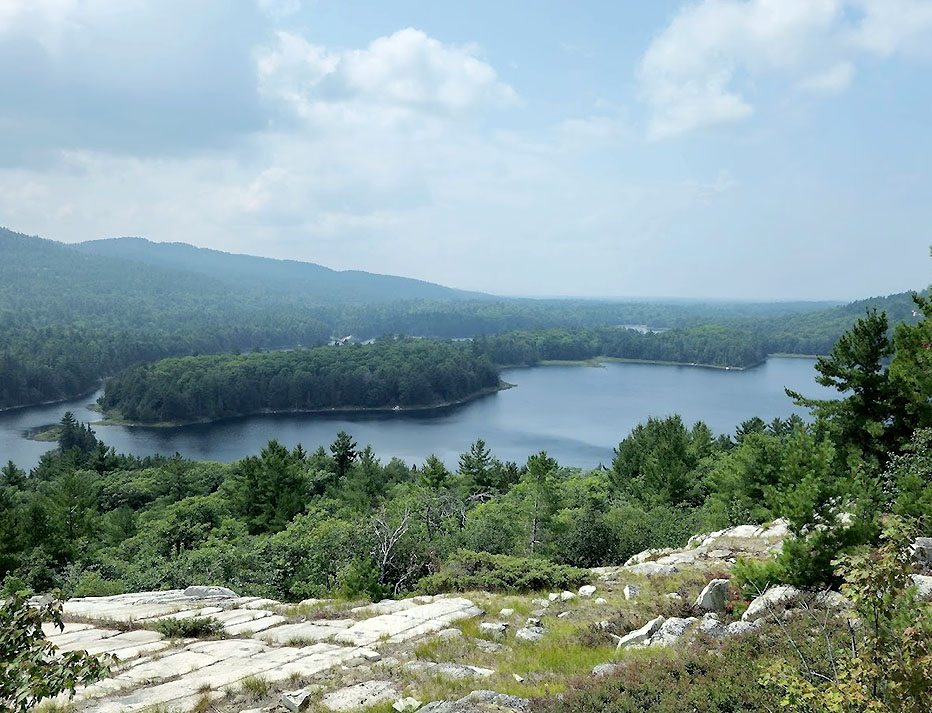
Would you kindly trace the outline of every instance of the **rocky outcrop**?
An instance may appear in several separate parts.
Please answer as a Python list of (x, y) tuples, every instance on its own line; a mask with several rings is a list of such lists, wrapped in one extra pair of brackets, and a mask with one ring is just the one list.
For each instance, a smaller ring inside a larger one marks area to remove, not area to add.
[(430, 703), (419, 709), (419, 713), (525, 713), (530, 710), (530, 703), (528, 699), (479, 689), (456, 701), (439, 701)]
[[(367, 665), (380, 659), (379, 646), (397, 644), (447, 629), (452, 623), (480, 615), (481, 610), (464, 597), (424, 598), (400, 606), (388, 605), (355, 613), (358, 618), (321, 618), (308, 621), (294, 621), (294, 608), (256, 597), (239, 597), (234, 593), (210, 587), (74, 599), (63, 604), (67, 622), (63, 631), (46, 626), (46, 635), (62, 652), (78, 650), (114, 654), (119, 662), (111, 677), (78, 691), (74, 704), (81, 713), (131, 713), (156, 706), (184, 711), (221, 698), (250, 678), (260, 678), (268, 685), (290, 681), (291, 677), (311, 678), (332, 670)], [(212, 617), (221, 623), (226, 638), (215, 640), (170, 640), (150, 628), (162, 618)], [(371, 703), (398, 698), (398, 692), (377, 680), (326, 695), (320, 703), (331, 710), (351, 710), (359, 697)], [(302, 710), (310, 700), (309, 688), (282, 696), (281, 705), (290, 710)], [(475, 669), (472, 673), (484, 676), (484, 670)]]

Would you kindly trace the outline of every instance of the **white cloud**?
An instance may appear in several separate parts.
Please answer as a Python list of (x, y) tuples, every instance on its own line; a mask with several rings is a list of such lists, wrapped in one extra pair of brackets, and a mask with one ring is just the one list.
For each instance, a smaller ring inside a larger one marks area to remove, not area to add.
[(301, 0), (257, 0), (258, 9), (273, 19), (282, 19), (290, 16), (300, 11), (301, 7)]
[(683, 9), (651, 44), (641, 61), (640, 77), (643, 94), (653, 110), (648, 134), (654, 139), (666, 138), (708, 125), (740, 120), (753, 114), (753, 107), (733, 86), (737, 73), (791, 68), (803, 61), (813, 40), (833, 24), (840, 9), (840, 0), (752, 0), (748, 2), (733, 0), (705, 0)]
[(509, 85), (500, 81), (493, 67), (477, 57), (477, 48), (446, 45), (418, 30), (407, 28), (373, 41), (365, 49), (335, 52), (309, 42), (295, 33), (279, 32), (274, 44), (261, 50), (257, 59), (261, 89), (266, 96), (282, 100), (304, 118), (325, 121), (371, 118), (374, 106), (378, 108), (381, 123), (417, 114), (457, 115), (481, 107), (514, 104), (518, 96)]
[(854, 0), (853, 4), (862, 16), (856, 27), (850, 34), (852, 42), (858, 47), (881, 56), (888, 56), (898, 52), (928, 54), (932, 46), (932, 39), (929, 35), (932, 30), (932, 2), (928, 0)]
[(804, 89), (816, 92), (834, 93), (843, 91), (849, 87), (853, 80), (855, 72), (852, 62), (839, 62), (827, 70), (809, 76), (802, 80), (799, 86)]
[(888, 55), (898, 51), (915, 52), (932, 45), (932, 0), (705, 0), (685, 6), (650, 44), (641, 60), (638, 72), (642, 96), (650, 108), (648, 134), (651, 139), (669, 138), (708, 126), (746, 119), (756, 112), (751, 96), (757, 78), (774, 77), (807, 90), (838, 92), (850, 86), (855, 74), (854, 60), (862, 54)]

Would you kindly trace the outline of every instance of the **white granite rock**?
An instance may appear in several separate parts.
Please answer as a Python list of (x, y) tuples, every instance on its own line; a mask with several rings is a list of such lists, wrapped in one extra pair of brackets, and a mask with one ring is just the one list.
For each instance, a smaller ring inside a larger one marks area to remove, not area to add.
[(321, 700), (321, 705), (329, 710), (338, 712), (351, 711), (372, 706), (376, 704), (398, 698), (399, 694), (391, 682), (383, 681), (368, 681), (334, 691), (324, 696)]
[(616, 649), (621, 649), (628, 646), (646, 643), (660, 627), (664, 621), (664, 616), (659, 616), (648, 622), (642, 627), (619, 638)]
[(525, 626), (517, 631), (515, 635), (518, 640), (529, 642), (537, 642), (543, 639), (546, 630), (539, 626)]
[(729, 579), (712, 579), (704, 588), (696, 600), (694, 605), (701, 609), (709, 611), (720, 611), (724, 609), (728, 594)]
[(579, 588), (578, 592), (579, 596), (587, 598), (591, 598), (595, 593), (597, 589), (594, 585), (584, 585)]
[(769, 588), (763, 593), (752, 601), (742, 616), (742, 621), (752, 621), (768, 615), (771, 611), (788, 607), (796, 603), (802, 594), (798, 589), (790, 585), (777, 585)]

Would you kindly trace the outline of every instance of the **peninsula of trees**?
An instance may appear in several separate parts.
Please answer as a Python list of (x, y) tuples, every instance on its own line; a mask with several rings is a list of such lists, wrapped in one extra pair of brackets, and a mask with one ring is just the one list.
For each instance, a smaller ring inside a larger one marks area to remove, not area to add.
[(498, 371), (484, 355), (475, 352), (468, 343), (410, 339), (384, 339), (371, 344), (355, 344), (266, 353), (171, 358), (127, 370), (108, 382), (102, 405), (107, 412), (117, 412), (123, 419), (136, 422), (193, 422), (266, 412), (295, 411), (386, 409), (436, 406), (462, 401), (499, 387)]

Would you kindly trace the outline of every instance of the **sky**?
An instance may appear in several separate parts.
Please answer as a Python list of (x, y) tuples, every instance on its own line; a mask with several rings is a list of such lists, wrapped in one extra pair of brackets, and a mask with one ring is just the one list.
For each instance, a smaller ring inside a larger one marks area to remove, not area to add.
[(850, 299), (920, 288), (932, 281), (932, 0), (710, 0), (474, 2), (314, 0), (0, 0), (0, 226), (67, 242), (126, 236), (400, 275), (501, 295), (753, 299)]

